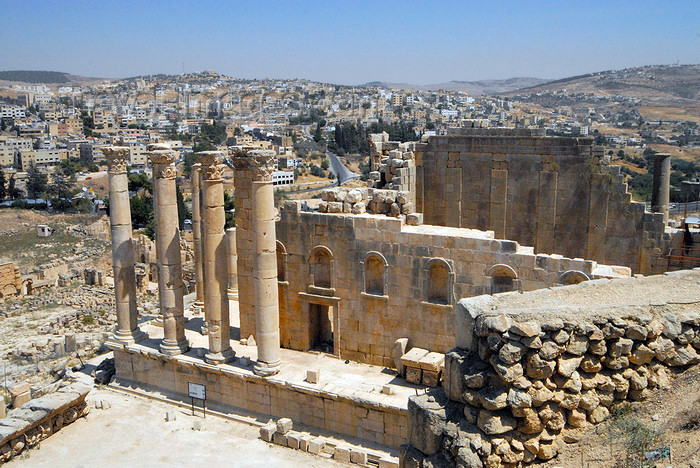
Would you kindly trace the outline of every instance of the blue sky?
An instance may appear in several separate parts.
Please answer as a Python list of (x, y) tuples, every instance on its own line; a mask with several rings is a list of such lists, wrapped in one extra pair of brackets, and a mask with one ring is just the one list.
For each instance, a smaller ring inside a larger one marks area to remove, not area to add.
[(174, 74), (192, 71), (213, 70), (240, 78), (303, 78), (343, 84), (359, 84), (374, 80), (423, 84), (460, 80), (498, 79), (519, 76), (558, 78), (590, 72), (651, 64), (700, 63), (700, 1), (464, 1), (460, 2), (368, 1), (161, 1), (68, 1), (0, 0), (0, 70), (22, 69), (63, 71), (80, 75), (113, 78), (160, 73)]

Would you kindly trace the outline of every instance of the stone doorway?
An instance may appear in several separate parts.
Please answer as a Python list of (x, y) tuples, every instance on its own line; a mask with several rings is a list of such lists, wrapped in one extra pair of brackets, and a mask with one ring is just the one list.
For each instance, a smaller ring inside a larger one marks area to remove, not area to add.
[(335, 324), (334, 315), (334, 306), (311, 303), (309, 305), (309, 325), (310, 347), (313, 350), (320, 351), (329, 354), (335, 354), (334, 341)]

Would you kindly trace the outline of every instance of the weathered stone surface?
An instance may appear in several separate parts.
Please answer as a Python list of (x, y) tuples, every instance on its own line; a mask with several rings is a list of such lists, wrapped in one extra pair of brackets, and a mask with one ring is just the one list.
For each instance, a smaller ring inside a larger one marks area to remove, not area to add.
[(525, 391), (512, 388), (508, 391), (507, 398), (507, 404), (513, 408), (524, 408), (532, 406), (532, 399), (530, 395)]
[(509, 366), (492, 357), (490, 361), (494, 369), (503, 382), (507, 384), (511, 383), (523, 375), (523, 367), (519, 362)]
[(557, 366), (556, 361), (547, 360), (543, 359), (538, 353), (531, 355), (526, 364), (526, 372), (528, 377), (535, 379), (544, 379), (552, 376)]
[(521, 360), (525, 349), (526, 349), (524, 345), (518, 342), (509, 342), (502, 346), (499, 352), (499, 358), (504, 364), (511, 365)]
[(620, 338), (613, 341), (610, 346), (608, 351), (608, 355), (613, 358), (617, 358), (623, 356), (628, 356), (631, 352), (632, 347), (634, 343), (631, 339), (625, 338)]
[(590, 341), (588, 351), (592, 354), (601, 356), (607, 354), (607, 346), (604, 340), (598, 341)]
[(499, 314), (501, 315), (487, 317), (484, 322), (484, 325), (491, 330), (500, 333), (502, 333), (509, 329), (513, 322), (511, 318), (504, 314)]
[(639, 341), (646, 340), (648, 333), (646, 327), (641, 325), (631, 325), (626, 329), (625, 334), (626, 337), (635, 340)]
[(574, 334), (570, 339), (568, 344), (566, 348), (566, 352), (573, 355), (579, 356), (584, 354), (587, 350), (589, 341), (586, 335), (578, 334)]
[(535, 337), (540, 334), (541, 329), (540, 325), (536, 322), (532, 321), (526, 322), (514, 322), (509, 329), (510, 332), (519, 335), (523, 337)]
[(555, 342), (560, 345), (564, 345), (568, 341), (570, 337), (569, 333), (562, 329), (557, 331), (552, 334), (552, 340)]
[(455, 459), (457, 467), (462, 468), (479, 468), (484, 467), (480, 457), (475, 453), (468, 447), (461, 447), (458, 451)]
[(539, 416), (545, 426), (550, 429), (555, 431), (559, 431), (564, 428), (566, 420), (564, 410), (560, 408), (556, 403), (548, 402), (543, 405), (539, 412)]
[(662, 334), (666, 337), (673, 340), (678, 337), (682, 331), (682, 325), (680, 319), (676, 315), (669, 313), (665, 313), (660, 319), (661, 324), (663, 325), (663, 329)]
[(507, 404), (508, 393), (506, 389), (502, 387), (489, 386), (489, 387), (484, 388), (478, 392), (480, 405), (489, 410), (499, 410), (505, 408)]
[(692, 346), (688, 345), (686, 346), (677, 348), (675, 356), (674, 356), (668, 360), (668, 364), (672, 366), (684, 366), (700, 362), (700, 357)]
[(574, 373), (581, 363), (584, 357), (580, 356), (574, 356), (565, 354), (559, 357), (557, 363), (557, 370), (559, 374), (566, 377), (570, 377)]
[(503, 412), (494, 412), (486, 410), (480, 410), (477, 422), (478, 427), (487, 434), (492, 435), (506, 433), (516, 428), (517, 424), (516, 419)]
[(564, 348), (551, 341), (545, 341), (539, 351), (539, 355), (544, 359), (550, 360), (554, 359), (562, 353)]
[(523, 417), (519, 419), (518, 428), (519, 431), (525, 434), (537, 434), (541, 432), (544, 427), (541, 420), (538, 415), (537, 411), (530, 408), (524, 408), (522, 411)]
[(589, 417), (590, 421), (594, 424), (597, 424), (605, 420), (610, 414), (608, 409), (604, 406), (599, 406), (590, 412)]
[(430, 401), (429, 395), (411, 396), (408, 401), (409, 423), (409, 441), (411, 445), (419, 450), (426, 455), (430, 455), (436, 452), (440, 449), (443, 435), (443, 430), (446, 423), (446, 416), (444, 406), (446, 399), (442, 392), (431, 395), (433, 401)]
[(655, 356), (655, 352), (645, 345), (641, 344), (634, 348), (631, 354), (628, 358), (631, 363), (637, 365), (642, 365), (647, 364), (651, 362)]
[(592, 373), (596, 373), (601, 371), (602, 367), (601, 361), (599, 357), (594, 355), (585, 355), (583, 359), (580, 364), (581, 369), (586, 372)]

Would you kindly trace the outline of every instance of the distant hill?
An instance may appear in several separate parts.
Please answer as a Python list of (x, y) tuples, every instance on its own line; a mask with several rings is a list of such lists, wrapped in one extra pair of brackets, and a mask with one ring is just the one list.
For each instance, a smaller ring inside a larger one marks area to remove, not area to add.
[(96, 80), (96, 78), (90, 78), (68, 74), (64, 72), (46, 71), (15, 70), (17, 71), (0, 71), (0, 80), (36, 84), (63, 84), (81, 82)]
[(474, 96), (483, 95), (489, 95), (505, 93), (517, 90), (526, 87), (530, 87), (546, 83), (551, 80), (527, 77), (516, 77), (502, 80), (460, 81), (451, 81), (446, 83), (423, 85), (414, 85), (406, 83), (393, 83), (376, 81), (367, 83), (360, 86), (369, 87), (383, 87), (389, 89), (418, 90), (423, 91), (462, 91)]
[(645, 100), (700, 100), (700, 65), (651, 65), (647, 66), (617, 70), (604, 71), (571, 77), (528, 86), (510, 93), (515, 94), (551, 93), (564, 92), (568, 94), (583, 93), (589, 93), (606, 96), (618, 95)]

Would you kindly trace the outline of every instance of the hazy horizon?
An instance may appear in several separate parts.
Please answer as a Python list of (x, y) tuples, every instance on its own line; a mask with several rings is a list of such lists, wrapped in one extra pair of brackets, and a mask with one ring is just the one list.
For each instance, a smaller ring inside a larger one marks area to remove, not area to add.
[(210, 70), (241, 79), (301, 79), (347, 85), (358, 85), (375, 81), (420, 85), (529, 77), (553, 80), (581, 74), (648, 65), (700, 63), (700, 28), (691, 13), (698, 4), (688, 1), (613, 3), (591, 0), (578, 9), (568, 3), (545, 1), (523, 3), (505, 1), (487, 5), (474, 2), (421, 3), (355, 2), (350, 6), (326, 2), (267, 2), (263, 4), (231, 4), (212, 1), (171, 3), (163, 1), (139, 2), (131, 0), (110, 4), (58, 1), (47, 3), (32, 1), (4, 4), (0, 28), (9, 40), (0, 54), (0, 63), (4, 70), (51, 70), (89, 77), (112, 79), (159, 74), (175, 75)]

